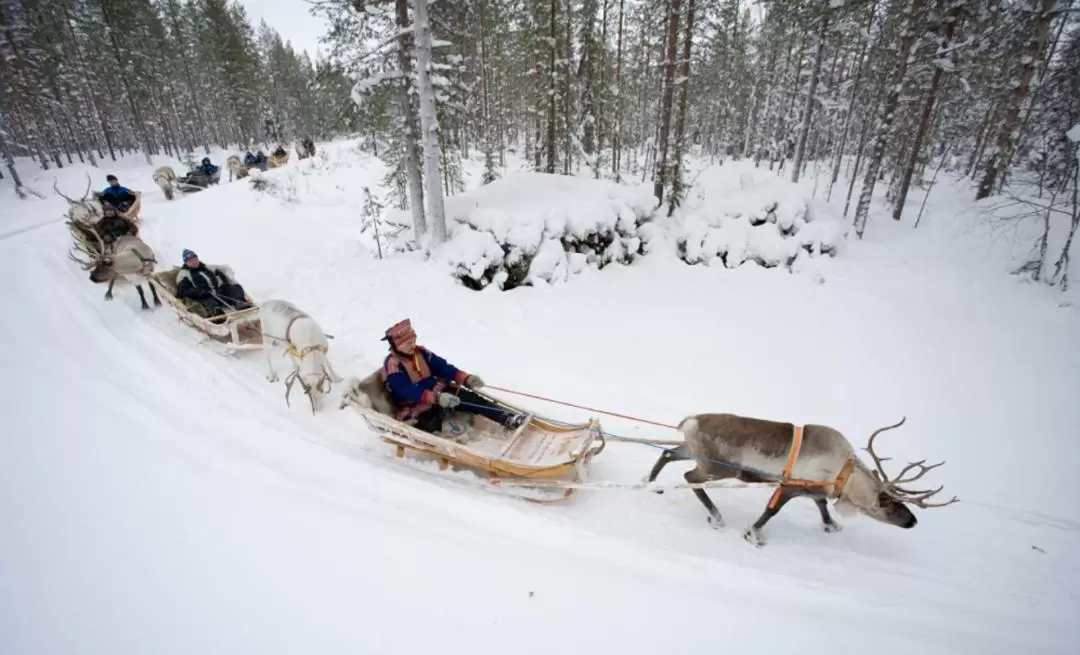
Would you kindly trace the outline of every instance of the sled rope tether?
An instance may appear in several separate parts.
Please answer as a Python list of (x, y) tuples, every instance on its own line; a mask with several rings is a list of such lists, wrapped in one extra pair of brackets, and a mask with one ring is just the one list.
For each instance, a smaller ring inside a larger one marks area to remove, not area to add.
[(607, 415), (674, 430), (678, 430), (677, 425), (662, 423), (634, 416), (601, 409), (576, 404), (547, 397), (491, 385), (485, 385), (485, 389), (493, 390), (536, 399), (552, 403)]

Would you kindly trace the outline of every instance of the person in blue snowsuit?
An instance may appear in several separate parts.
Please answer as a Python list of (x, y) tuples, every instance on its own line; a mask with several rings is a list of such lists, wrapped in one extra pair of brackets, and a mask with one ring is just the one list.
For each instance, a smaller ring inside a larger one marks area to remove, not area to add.
[(258, 163), (256, 157), (249, 151), (247, 151), (244, 160), (244, 164), (247, 166), (254, 165)]
[(132, 203), (136, 200), (135, 194), (130, 190), (119, 184), (117, 177), (111, 174), (106, 178), (109, 185), (99, 195), (101, 203), (110, 205), (115, 208), (117, 212), (123, 212), (130, 208)]
[(384, 361), (380, 376), (396, 407), (395, 418), (402, 421), (415, 421), (416, 428), (431, 433), (439, 432), (449, 411), (456, 410), (481, 415), (509, 429), (518, 428), (524, 421), (525, 416), (499, 407), (469, 389), (480, 389), (485, 384), (480, 377), (461, 370), (416, 342), (416, 335), (408, 318), (387, 329), (383, 339), (389, 343), (390, 351)]
[(198, 170), (208, 177), (213, 178), (218, 172), (219, 168), (211, 163), (211, 161), (208, 157), (204, 157)]

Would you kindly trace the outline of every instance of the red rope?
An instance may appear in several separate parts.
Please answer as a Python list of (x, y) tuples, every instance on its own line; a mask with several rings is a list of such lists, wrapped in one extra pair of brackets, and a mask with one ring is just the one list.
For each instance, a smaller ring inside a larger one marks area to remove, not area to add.
[(556, 404), (599, 413), (621, 418), (637, 422), (675, 430), (679, 430), (677, 426), (658, 422), (638, 417), (576, 404), (547, 397), (495, 386), (486, 384), (484, 388), (536, 399)]

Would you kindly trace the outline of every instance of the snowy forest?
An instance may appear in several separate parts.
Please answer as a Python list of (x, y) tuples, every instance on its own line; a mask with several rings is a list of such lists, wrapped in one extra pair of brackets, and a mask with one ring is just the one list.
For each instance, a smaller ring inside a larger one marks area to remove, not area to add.
[[(845, 197), (845, 215), (862, 238), (875, 188), (886, 188), (893, 218), (904, 219), (909, 190), (942, 171), (971, 178), (976, 199), (1008, 192), (1018, 182), (1049, 196), (1048, 207), (1076, 218), (1077, 152), (1066, 133), (1080, 121), (1080, 49), (1076, 0), (333, 0), (310, 0), (311, 11), (328, 21), (325, 58), (313, 62), (265, 24), (254, 30), (241, 7), (231, 0), (0, 0), (0, 149), (5, 157), (32, 156), (44, 167), (136, 148), (149, 154), (188, 151), (194, 146), (245, 144), (264, 136), (264, 118), (271, 115), (282, 139), (362, 133), (391, 170), (387, 180), (395, 205), (411, 209), (418, 234), (425, 234), (424, 196), (439, 217), (442, 197), (462, 191), (461, 158), (484, 158), (486, 182), (495, 179), (509, 152), (523, 158), (537, 171), (649, 183), (659, 206), (672, 213), (686, 195), (688, 156), (704, 157), (713, 163), (745, 158), (796, 182), (812, 162), (826, 194)], [(436, 244), (445, 229), (438, 218), (432, 222)]]
[[(0, 0), (0, 154), (10, 163), (11, 157), (32, 156), (44, 167), (109, 157), (132, 151), (180, 156), (197, 148), (249, 144), (258, 139), (330, 138), (353, 129), (358, 113), (350, 97), (351, 84), (340, 69), (325, 61), (313, 62), (307, 53), (296, 53), (278, 33), (263, 23), (255, 30), (241, 5), (227, 0)], [(266, 134), (266, 118), (272, 118), (275, 134)]]
[[(651, 182), (658, 203), (673, 212), (687, 192), (685, 161), (691, 151), (714, 162), (747, 158), (796, 182), (811, 161), (829, 169), (826, 194), (844, 194), (857, 237), (863, 235), (874, 187), (886, 184), (893, 218), (902, 219), (909, 190), (942, 169), (972, 178), (978, 199), (1003, 192), (1016, 179), (1057, 197), (1068, 198), (1078, 175), (1076, 148), (1065, 135), (1080, 119), (1080, 51), (1075, 0), (475, 0), (457, 2), (418, 0), (314, 0), (314, 4), (333, 26), (326, 38), (332, 56), (356, 81), (363, 129), (393, 145), (383, 153), (393, 167), (399, 203), (414, 206), (414, 221), (421, 221), (422, 174), (437, 169), (446, 195), (461, 189), (456, 174), (461, 157), (482, 156), (490, 180), (511, 150), (526, 158), (539, 171)], [(425, 84), (432, 88), (437, 118), (425, 120)], [(418, 164), (433, 145), (439, 146), (438, 168)], [(835, 189), (842, 168), (850, 184)], [(437, 125), (438, 144), (424, 143)]]

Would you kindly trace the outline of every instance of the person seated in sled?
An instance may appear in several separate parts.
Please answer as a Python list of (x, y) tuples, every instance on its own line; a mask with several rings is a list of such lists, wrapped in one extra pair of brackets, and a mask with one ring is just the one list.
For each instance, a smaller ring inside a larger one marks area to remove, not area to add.
[(216, 266), (208, 266), (200, 261), (196, 253), (186, 248), (182, 254), (183, 264), (176, 277), (177, 297), (196, 301), (206, 309), (208, 317), (219, 316), (227, 312), (242, 310), (253, 306), (247, 301), (247, 296), (241, 285), (232, 282), (221, 268)]
[(219, 170), (218, 166), (213, 165), (208, 157), (204, 157), (201, 162), (201, 164), (196, 170), (200, 172), (210, 180), (214, 180)]
[(249, 151), (247, 151), (244, 158), (244, 166), (251, 166), (257, 164), (256, 156)]
[[(103, 191), (98, 193), (97, 195), (106, 213), (123, 213), (129, 209), (136, 199), (136, 195), (130, 190), (119, 184), (118, 179), (115, 175), (109, 174), (106, 179), (109, 185)], [(110, 209), (114, 210), (111, 212), (107, 211)]]
[[(464, 372), (424, 347), (416, 344), (416, 335), (408, 318), (387, 329), (383, 339), (389, 343), (390, 351), (380, 372), (383, 383), (397, 408), (394, 418), (407, 422), (415, 421), (415, 427), (428, 433), (437, 433), (441, 428), (447, 412), (454, 409), (484, 416), (509, 429), (515, 429), (523, 423), (525, 416), (498, 407), (466, 387), (478, 389), (484, 385), (479, 376)], [(452, 390), (451, 383), (458, 388)]]

